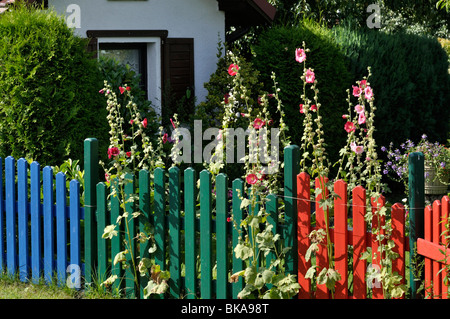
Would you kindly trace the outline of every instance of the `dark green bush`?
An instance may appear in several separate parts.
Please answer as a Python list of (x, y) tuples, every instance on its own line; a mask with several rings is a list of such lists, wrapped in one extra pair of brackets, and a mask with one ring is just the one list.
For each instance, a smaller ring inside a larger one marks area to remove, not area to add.
[[(322, 105), (321, 112), (327, 146), (327, 151), (332, 161), (337, 161), (339, 149), (345, 144), (346, 133), (344, 129), (344, 123), (341, 117), (346, 111), (348, 107), (346, 100), (347, 95), (346, 90), (351, 88), (351, 78), (346, 66), (344, 57), (333, 40), (330, 31), (312, 22), (305, 21), (296, 26), (282, 26), (274, 27), (262, 33), (257, 44), (254, 48), (255, 57), (252, 61), (256, 69), (261, 73), (260, 78), (269, 92), (272, 85), (271, 72), (274, 71), (281, 90), (279, 94), (284, 106), (286, 114), (286, 122), (289, 127), (289, 133), (293, 144), (301, 145), (303, 115), (299, 113), (299, 105), (302, 101), (300, 96), (303, 92), (303, 83), (300, 78), (303, 72), (303, 65), (295, 61), (295, 49), (302, 47), (302, 40), (310, 51), (307, 55), (306, 66), (313, 68), (318, 81), (319, 95), (319, 101)], [(312, 91), (307, 90), (309, 99), (313, 98)]]
[[(123, 112), (122, 116), (126, 119), (130, 119), (130, 114), (127, 114), (128, 110), (125, 106), (129, 101), (125, 99), (125, 95), (120, 94), (119, 87), (125, 85), (130, 86), (134, 101), (137, 105), (141, 118), (148, 118), (148, 131), (156, 133), (160, 122), (151, 102), (147, 99), (147, 95), (144, 89), (141, 87), (140, 80), (141, 75), (132, 70), (128, 64), (124, 64), (114, 59), (100, 56), (99, 61), (102, 78), (109, 83), (117, 95), (118, 103), (124, 107), (122, 108)], [(128, 128), (128, 122), (123, 124)], [(106, 107), (106, 99), (103, 106)]]
[(359, 79), (365, 74), (367, 66), (371, 66), (373, 77), (369, 80), (375, 95), (375, 104), (377, 108), (375, 123), (377, 130), (375, 134), (378, 146), (387, 145), (392, 141), (397, 146), (406, 139), (419, 140), (423, 133), (427, 134), (431, 140), (445, 142), (449, 128), (450, 82), (448, 70), (448, 62), (446, 53), (435, 38), (403, 33), (388, 34), (376, 30), (364, 29), (355, 29), (350, 27), (342, 26), (334, 29), (335, 36), (350, 64), (350, 69), (353, 75), (353, 80)]
[(0, 16), (0, 156), (28, 157), (38, 161), (43, 165), (61, 164), (66, 158), (83, 159), (83, 140), (88, 137), (97, 137), (101, 145), (107, 145), (108, 140), (107, 131), (106, 111), (102, 96), (98, 92), (103, 86), (103, 80), (96, 60), (91, 58), (90, 54), (86, 52), (87, 40), (74, 36), (73, 31), (66, 26), (64, 19), (51, 10), (38, 10), (21, 6), (15, 6), (14, 10), (10, 10)]

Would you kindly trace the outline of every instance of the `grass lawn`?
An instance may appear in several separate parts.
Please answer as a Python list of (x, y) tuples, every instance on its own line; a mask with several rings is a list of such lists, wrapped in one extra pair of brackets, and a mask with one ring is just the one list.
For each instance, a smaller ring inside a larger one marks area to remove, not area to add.
[(74, 289), (70, 289), (66, 286), (60, 287), (55, 283), (50, 285), (43, 283), (34, 284), (29, 282), (22, 282), (17, 278), (11, 278), (3, 273), (0, 277), (0, 299), (117, 299), (118, 297), (114, 296), (110, 293), (99, 288), (86, 290), (82, 290), (78, 291)]

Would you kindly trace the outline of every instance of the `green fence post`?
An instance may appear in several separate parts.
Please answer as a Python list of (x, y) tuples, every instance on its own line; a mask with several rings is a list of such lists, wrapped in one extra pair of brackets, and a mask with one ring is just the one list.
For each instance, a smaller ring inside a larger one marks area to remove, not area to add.
[(94, 278), (93, 273), (96, 263), (97, 248), (96, 233), (96, 221), (95, 217), (96, 209), (96, 186), (98, 182), (98, 166), (99, 162), (98, 157), (98, 140), (94, 138), (89, 138), (84, 140), (84, 154), (85, 186), (85, 221), (84, 225), (85, 237), (84, 249), (85, 269), (85, 277), (86, 283), (91, 283)]
[(415, 278), (414, 270), (417, 266), (416, 263), (420, 263), (420, 256), (415, 253), (417, 238), (423, 238), (424, 234), (424, 206), (425, 202), (424, 189), (424, 155), (420, 152), (415, 152), (410, 154), (408, 160), (409, 170), (409, 177), (408, 181), (409, 185), (409, 214), (410, 226), (409, 233), (410, 255), (410, 263), (411, 267), (410, 276), (410, 280), (411, 298), (417, 298), (417, 289), (419, 285), (418, 281), (422, 278)]
[(169, 214), (168, 218), (170, 239), (169, 250), (169, 267), (170, 277), (169, 284), (171, 297), (176, 298), (180, 298), (181, 288), (181, 255), (180, 257), (181, 249), (181, 235), (180, 204), (181, 206), (180, 197), (180, 171), (178, 167), (171, 167), (169, 170)]
[(286, 253), (286, 272), (295, 275), (297, 272), (297, 268), (298, 262), (296, 254), (297, 254), (297, 200), (295, 199), (297, 195), (297, 187), (296, 180), (300, 167), (299, 163), (300, 161), (300, 148), (296, 145), (289, 145), (284, 150), (284, 183), (285, 221), (286, 229), (284, 235), (284, 247), (288, 247), (292, 248)]

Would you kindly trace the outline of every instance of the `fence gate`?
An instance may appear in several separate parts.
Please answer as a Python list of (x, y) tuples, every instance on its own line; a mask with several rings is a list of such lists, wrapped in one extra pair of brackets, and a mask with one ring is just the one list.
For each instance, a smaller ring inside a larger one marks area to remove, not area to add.
[(424, 229), (424, 238), (418, 238), (417, 243), (417, 253), (425, 257), (424, 271), (425, 287), (425, 298), (442, 299), (448, 299), (448, 283), (443, 283), (448, 274), (447, 273), (448, 265), (450, 265), (450, 250), (447, 246), (447, 241), (448, 231), (447, 226), (450, 203), (448, 196), (443, 196), (442, 201), (437, 200), (425, 208)]

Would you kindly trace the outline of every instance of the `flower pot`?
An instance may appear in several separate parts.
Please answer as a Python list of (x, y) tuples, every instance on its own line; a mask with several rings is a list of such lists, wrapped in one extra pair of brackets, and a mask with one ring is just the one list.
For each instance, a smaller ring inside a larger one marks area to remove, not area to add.
[(448, 183), (448, 176), (441, 182), (438, 177), (437, 179), (436, 176), (436, 172), (434, 167), (427, 165), (424, 166), (425, 176), (425, 194), (445, 194), (447, 191), (448, 186), (442, 182)]

